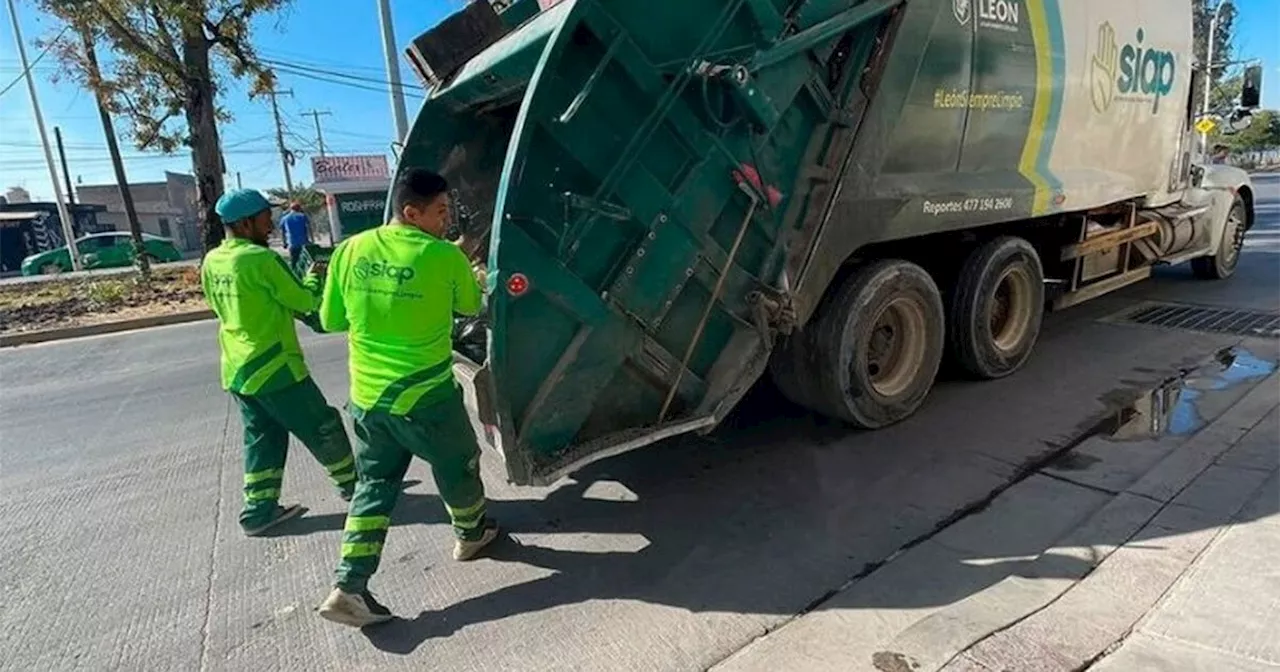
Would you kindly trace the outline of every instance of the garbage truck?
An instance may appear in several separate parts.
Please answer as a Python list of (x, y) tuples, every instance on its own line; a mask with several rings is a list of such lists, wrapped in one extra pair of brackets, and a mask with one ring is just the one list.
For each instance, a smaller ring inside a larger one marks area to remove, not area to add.
[(1017, 372), (1034, 350), (1044, 311), (1062, 309), (1147, 278), (1155, 265), (1189, 263), (1196, 276), (1214, 280), (1231, 276), (1253, 216), (1253, 192), (1246, 175), (1232, 167), (1200, 165), (1191, 3), (1162, 0), (484, 0), (471, 3), (414, 40), (405, 54), (429, 92), (405, 141), (398, 168), (426, 167), (447, 176), (460, 245), (488, 274), (485, 313), (455, 325), (455, 368), (473, 393), (485, 441), (501, 452), (514, 484), (547, 484), (587, 463), (684, 433), (709, 433), (764, 374), (796, 403), (859, 428), (876, 429), (909, 418), (923, 403), (945, 358), (973, 378), (996, 379)]

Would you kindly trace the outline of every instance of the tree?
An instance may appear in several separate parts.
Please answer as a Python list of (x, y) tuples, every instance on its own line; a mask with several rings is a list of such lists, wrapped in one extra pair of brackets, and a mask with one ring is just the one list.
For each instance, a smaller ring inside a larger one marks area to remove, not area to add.
[(1241, 74), (1222, 78), (1219, 83), (1210, 93), (1210, 112), (1222, 115), (1226, 115), (1235, 110), (1240, 98), (1243, 86), (1243, 79)]
[(36, 0), (46, 9), (89, 37), (115, 57), (97, 74), (89, 63), (79, 35), (69, 35), (52, 43), (69, 76), (97, 93), (111, 113), (123, 115), (132, 123), (132, 138), (139, 149), (156, 149), (172, 153), (185, 146), (190, 148), (197, 187), (202, 240), (206, 252), (220, 243), (224, 232), (213, 206), (224, 189), (224, 166), (221, 154), (218, 123), (231, 118), (217, 103), (220, 78), (226, 75), (252, 78), (254, 91), (270, 85), (270, 75), (252, 47), (250, 21), (255, 15), (280, 9), (289, 0)]
[(329, 230), (329, 219), (325, 195), (311, 187), (303, 186), (296, 186), (292, 191), (281, 188), (273, 188), (266, 191), (273, 200), (287, 204), (291, 202), (298, 202), (311, 221), (311, 229), (313, 238), (321, 233)]
[[(1194, 58), (1199, 67), (1205, 67), (1208, 56), (1209, 32), (1216, 11), (1218, 19), (1214, 35), (1213, 67), (1210, 71), (1209, 85), (1216, 88), (1222, 81), (1227, 69), (1224, 63), (1231, 61), (1234, 50), (1233, 45), (1233, 29), (1237, 13), (1235, 5), (1229, 2), (1217, 12), (1220, 3), (1228, 0), (1191, 0), (1193, 11)], [(1198, 87), (1193, 93), (1197, 108), (1203, 99), (1203, 89)], [(1215, 94), (1211, 88), (1211, 98)]]
[(290, 191), (282, 188), (267, 189), (267, 193), (274, 198), (284, 202), (298, 202), (308, 215), (313, 215), (325, 209), (326, 203), (324, 195), (311, 187), (299, 186)]
[(1280, 113), (1275, 110), (1260, 110), (1254, 114), (1249, 127), (1225, 138), (1225, 143), (1233, 150), (1239, 152), (1262, 152), (1280, 148)]

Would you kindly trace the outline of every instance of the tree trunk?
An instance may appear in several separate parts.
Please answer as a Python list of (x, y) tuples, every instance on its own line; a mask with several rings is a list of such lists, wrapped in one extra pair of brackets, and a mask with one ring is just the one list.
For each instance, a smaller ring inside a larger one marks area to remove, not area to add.
[(213, 206), (224, 191), (223, 167), (217, 124), (215, 94), (210, 65), (208, 42), (199, 24), (185, 27), (183, 38), (183, 61), (185, 68), (187, 92), (185, 114), (190, 132), (190, 143), (197, 190), (197, 205), (204, 254), (218, 246), (224, 237), (223, 226)]

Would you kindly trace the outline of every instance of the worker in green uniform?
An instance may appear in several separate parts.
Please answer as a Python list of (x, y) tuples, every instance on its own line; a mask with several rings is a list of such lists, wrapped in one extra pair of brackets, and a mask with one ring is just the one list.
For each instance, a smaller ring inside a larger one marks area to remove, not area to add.
[(221, 384), (235, 400), (241, 412), (244, 443), (244, 506), (239, 521), (245, 533), (254, 536), (304, 511), (300, 505), (280, 506), (279, 502), (290, 435), (295, 434), (321, 464), (345, 500), (353, 495), (358, 473), (340, 413), (328, 403), (308, 373), (294, 327), (294, 316), (315, 312), (320, 303), (321, 280), (313, 267), (301, 283), (289, 270), (284, 260), (267, 243), (273, 228), (269, 203), (258, 191), (245, 189), (226, 192), (214, 206), (228, 233), (221, 245), (208, 253), (202, 262), (201, 277), (206, 299), (220, 321), (218, 337), (221, 353)]
[(369, 594), (367, 583), (377, 569), (391, 517), (406, 472), (414, 455), (428, 462), (455, 533), (454, 559), (470, 560), (498, 536), (497, 525), (486, 516), (484, 491), (479, 472), (479, 447), (452, 371), (452, 327), (454, 314), (477, 315), (482, 307), (482, 290), (463, 251), (443, 238), (450, 221), (448, 185), (442, 176), (422, 169), (407, 169), (398, 176), (392, 194), (395, 217), (390, 223), (343, 240), (331, 256), (320, 316), (325, 331), (349, 330), (350, 408), (355, 423), (356, 459), (361, 476), (345, 522), (336, 586), (320, 608), (321, 617), (358, 628), (392, 619), (392, 614)]

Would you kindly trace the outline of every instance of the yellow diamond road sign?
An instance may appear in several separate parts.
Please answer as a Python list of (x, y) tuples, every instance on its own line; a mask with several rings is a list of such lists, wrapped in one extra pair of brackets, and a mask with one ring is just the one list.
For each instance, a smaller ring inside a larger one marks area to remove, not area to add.
[(1210, 118), (1206, 117), (1200, 119), (1195, 125), (1195, 129), (1202, 134), (1207, 134), (1216, 128), (1216, 122)]

